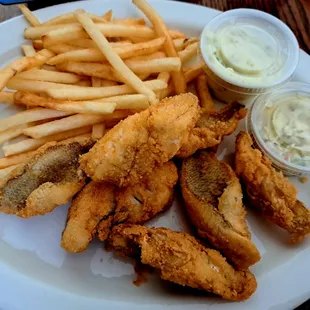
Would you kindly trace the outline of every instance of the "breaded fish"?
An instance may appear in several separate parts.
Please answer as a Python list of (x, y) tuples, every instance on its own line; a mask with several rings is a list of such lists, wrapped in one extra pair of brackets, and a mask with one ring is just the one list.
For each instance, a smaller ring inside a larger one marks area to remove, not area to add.
[(26, 218), (51, 212), (57, 206), (67, 203), (85, 184), (86, 176), (83, 171), (79, 168), (79, 156), (87, 152), (92, 145), (92, 140), (86, 140), (82, 143), (78, 142), (62, 143), (50, 142), (38, 149), (28, 162), (19, 166), (0, 181), (0, 212), (11, 214)]
[(192, 131), (188, 138), (177, 153), (177, 157), (182, 158), (186, 158), (193, 154), (200, 149), (204, 149), (216, 146), (221, 143), (224, 136), (232, 134), (237, 128), (240, 120), (241, 120), (245, 117), (247, 113), (247, 109), (242, 105), (237, 102), (234, 102), (220, 110), (216, 111), (211, 111), (205, 109), (197, 123), (195, 127)]
[(253, 148), (253, 142), (250, 136), (246, 132), (242, 132), (237, 136), (236, 143), (235, 166), (237, 175), (240, 177), (245, 186), (247, 194), (251, 204), (262, 212), (262, 214), (272, 222), (291, 233), (293, 242), (302, 241), (310, 232), (310, 211), (304, 204), (297, 199), (297, 190), (283, 174), (275, 170), (272, 166), (270, 160), (263, 155), (259, 150)]
[(69, 210), (67, 223), (62, 238), (62, 247), (69, 252), (74, 253), (81, 252), (87, 249), (88, 245), (95, 236), (102, 241), (107, 239), (113, 226), (122, 223), (143, 223), (170, 207), (173, 201), (174, 187), (178, 179), (177, 169), (173, 162), (168, 162), (163, 165), (155, 168), (153, 172), (139, 184), (125, 188), (119, 189), (113, 185), (106, 182), (97, 182), (91, 181), (76, 197), (73, 201)]
[(178, 174), (176, 166), (173, 162), (168, 162), (154, 169), (152, 173), (144, 179), (142, 183), (117, 190), (116, 197), (117, 205), (115, 215), (113, 220), (113, 224), (116, 225), (120, 223), (130, 223), (141, 224), (154, 217), (158, 213), (163, 211), (171, 206), (174, 196), (174, 187), (178, 180)]
[(82, 252), (87, 249), (89, 244), (96, 235), (98, 225), (102, 221), (109, 223), (108, 227), (110, 228), (115, 210), (116, 205), (115, 194), (116, 187), (114, 185), (104, 182), (98, 182), (90, 181), (75, 198), (72, 202), (68, 212), (67, 223), (64, 231), (63, 232), (61, 246), (69, 252), (74, 253)]
[(200, 109), (198, 103), (197, 97), (189, 93), (164, 99), (160, 104), (154, 105), (148, 109), (129, 117), (115, 126), (101, 139), (96, 144), (88, 153), (81, 157), (80, 164), (85, 173), (95, 181), (106, 181), (114, 184), (120, 187), (126, 187), (136, 184), (153, 171), (156, 166), (159, 166), (168, 161), (175, 155), (186, 140), (194, 127), (199, 117)]
[(217, 294), (228, 300), (238, 301), (247, 299), (255, 292), (257, 285), (254, 275), (249, 270), (235, 270), (217, 250), (208, 249), (187, 233), (181, 232), (174, 232), (165, 228), (152, 228), (136, 225), (129, 225), (125, 224), (114, 227), (110, 236), (109, 242), (111, 247), (120, 255), (133, 257), (141, 259), (141, 263), (149, 265), (159, 270), (161, 278), (182, 285), (200, 289)]
[(208, 239), (212, 245), (224, 254), (229, 261), (240, 268), (247, 268), (260, 260), (260, 254), (253, 242), (245, 221), (246, 212), (242, 200), (243, 196), (241, 186), (237, 177), (232, 169), (227, 163), (217, 160), (214, 153), (206, 151), (198, 151), (196, 154), (183, 161), (181, 172), (181, 188), (187, 211), (200, 237)]

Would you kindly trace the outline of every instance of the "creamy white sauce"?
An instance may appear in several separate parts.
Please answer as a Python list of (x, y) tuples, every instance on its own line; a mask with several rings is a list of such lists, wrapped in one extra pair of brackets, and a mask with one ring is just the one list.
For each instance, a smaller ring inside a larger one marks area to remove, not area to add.
[(208, 54), (209, 58), (216, 69), (216, 73), (219, 73), (225, 79), (234, 80), (247, 86), (258, 87), (269, 82), (271, 83), (278, 79), (282, 73), (283, 64), (285, 60), (283, 56), (279, 51), (279, 45), (273, 36), (268, 33), (268, 31), (249, 24), (241, 25), (230, 25), (228, 24), (214, 32), (210, 32), (206, 33), (206, 43), (205, 50)]
[(310, 167), (310, 96), (298, 94), (291, 95), (275, 100), (269, 100), (264, 109), (263, 119), (261, 124), (261, 128), (262, 137), (270, 149), (286, 160), (300, 166)]

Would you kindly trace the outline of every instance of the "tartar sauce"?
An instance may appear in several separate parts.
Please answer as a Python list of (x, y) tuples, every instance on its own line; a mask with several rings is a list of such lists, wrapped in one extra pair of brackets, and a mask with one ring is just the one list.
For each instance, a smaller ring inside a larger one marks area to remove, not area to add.
[(283, 97), (276, 100), (269, 100), (265, 106), (263, 114), (263, 118), (260, 128), (262, 137), (268, 147), (285, 160), (300, 166), (310, 167), (310, 96), (296, 93), (296, 94)]
[(279, 54), (278, 43), (268, 32), (253, 25), (227, 25), (213, 32), (206, 33), (206, 49), (209, 54), (211, 60), (216, 67), (217, 71), (221, 73), (224, 78), (231, 78), (247, 85), (255, 85), (266, 84), (267, 80), (274, 81), (282, 74), (281, 70), (282, 66), (278, 63), (284, 61)]

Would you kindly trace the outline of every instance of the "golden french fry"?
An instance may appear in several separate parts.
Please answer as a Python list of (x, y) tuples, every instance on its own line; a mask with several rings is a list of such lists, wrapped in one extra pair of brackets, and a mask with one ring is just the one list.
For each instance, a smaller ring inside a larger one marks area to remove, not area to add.
[(32, 45), (22, 45), (21, 47), (23, 52), (25, 56), (30, 57), (35, 56), (36, 52)]
[(52, 18), (45, 22), (40, 25), (44, 26), (48, 26), (60, 24), (66, 24), (73, 23), (77, 22), (77, 21), (73, 13), (66, 13), (68, 14), (63, 14), (56, 17)]
[(43, 97), (35, 94), (29, 93), (18, 92), (15, 93), (14, 99), (16, 104), (23, 105), (30, 107), (43, 107), (60, 111), (67, 111), (72, 113), (70, 114), (77, 113), (102, 114), (109, 114), (113, 112), (116, 107), (116, 103), (109, 101), (102, 102), (98, 101), (62, 101), (46, 97)]
[[(98, 63), (80, 62), (76, 62), (68, 61), (70, 62), (65, 62), (57, 65), (57, 69), (61, 71), (70, 72), (75, 73), (81, 75), (96, 77), (107, 80), (118, 82), (122, 82), (122, 78), (115, 71), (110, 65), (106, 64)], [(158, 58), (164, 58), (164, 53), (160, 52), (156, 52), (147, 56), (139, 56), (129, 59), (132, 60), (137, 59), (141, 60), (146, 59), (144, 60), (149, 60), (154, 59), (154, 57), (158, 56)], [(145, 78), (149, 76), (149, 72), (147, 70)], [(143, 66), (143, 62), (139, 67)], [(102, 86), (108, 86), (107, 84)], [(125, 60), (125, 64), (127, 64), (126, 62)], [(111, 86), (113, 85), (108, 85)]]
[(197, 55), (198, 49), (198, 42), (194, 42), (194, 43), (189, 45), (185, 47), (186, 48), (178, 53), (178, 54), (183, 64), (193, 57)]
[(112, 102), (116, 104), (116, 110), (125, 109), (145, 109), (149, 107), (148, 99), (145, 95), (137, 94), (132, 94), (134, 95), (129, 95), (115, 96), (102, 99), (98, 99), (99, 102)]
[(117, 86), (119, 84), (115, 81), (113, 81), (105, 79), (101, 79), (101, 87)]
[(57, 44), (48, 46), (49, 50), (50, 50), (56, 54), (61, 54), (69, 52), (78, 50), (78, 48), (68, 44), (60, 43), (61, 44)]
[(0, 94), (0, 103), (6, 103), (13, 104), (14, 102), (14, 92), (5, 91), (1, 91)]
[[(77, 48), (87, 49), (92, 48), (97, 48), (97, 46), (94, 41), (88, 38), (83, 39), (71, 40), (65, 43), (67, 46), (67, 44)], [(61, 44), (63, 43), (58, 43)], [(54, 46), (53, 44), (52, 46)]]
[(159, 51), (146, 55), (140, 56), (136, 56), (128, 58), (125, 62), (128, 60), (132, 60), (143, 61), (150, 60), (158, 58), (165, 58), (166, 56), (166, 54), (165, 53), (161, 51)]
[(115, 52), (107, 40), (104, 35), (101, 34), (99, 29), (85, 12), (79, 9), (75, 14), (75, 15), (86, 31), (89, 35), (96, 43), (101, 51), (105, 56), (116, 72), (121, 76), (124, 81), (138, 92), (145, 95), (149, 98), (149, 103), (153, 104), (157, 103), (157, 98), (154, 92), (149, 88), (130, 70), (119, 56)]
[(40, 125), (25, 129), (24, 134), (36, 139), (44, 137), (65, 131), (87, 126), (92, 125), (103, 122), (106, 120), (113, 119), (127, 114), (121, 111), (116, 111), (115, 113), (108, 115), (104, 115), (78, 114), (50, 122)]
[(137, 74), (137, 75), (141, 81), (144, 81), (150, 77), (151, 73), (140, 73), (142, 74)]
[(29, 80), (35, 80), (67, 84), (72, 84), (76, 83), (82, 79), (78, 76), (78, 75), (70, 73), (58, 72), (56, 72), (34, 68), (27, 71), (22, 72), (15, 76), (18, 78)]
[[(149, 54), (154, 53), (163, 47), (166, 38), (158, 38), (153, 40), (141, 43), (122, 46), (117, 47), (113, 47), (113, 51), (121, 58), (124, 59), (136, 56), (148, 55)], [(81, 49), (77, 50), (75, 49), (58, 55), (48, 60), (48, 64), (54, 65), (68, 61), (73, 61), (94, 62), (107, 60), (105, 56), (98, 48), (93, 48), (89, 49)]]
[[(186, 83), (190, 83), (192, 80), (196, 79), (199, 75), (203, 73), (204, 62), (199, 62), (194, 65), (194, 66), (183, 69), (184, 75), (186, 82)], [(156, 92), (159, 99), (160, 100), (169, 96), (173, 95), (175, 91), (173, 83), (172, 84), (170, 80), (168, 87), (165, 88), (160, 91), (157, 90)]]
[(28, 59), (28, 66), (22, 70), (26, 69), (30, 69), (36, 67), (38, 67), (46, 63), (46, 61), (56, 55), (51, 51), (48, 50), (48, 49), (45, 49), (38, 51), (35, 56), (31, 57), (27, 57)]
[[(109, 11), (102, 16), (100, 16), (90, 13), (88, 13), (91, 18), (94, 21), (92, 22), (99, 23), (108, 23), (111, 19), (112, 15), (112, 11), (111, 10)], [(73, 14), (74, 16), (74, 13)]]
[[(96, 25), (102, 34), (107, 37), (128, 37), (135, 36), (140, 38), (149, 39), (153, 39), (155, 36), (154, 31), (148, 27), (140, 26), (130, 26), (118, 24), (96, 24)], [(35, 37), (32, 39), (38, 39), (41, 37), (44, 44), (46, 46), (62, 42), (71, 41), (73, 40), (89, 38), (89, 36), (81, 27), (77, 28), (74, 24), (73, 26), (65, 26), (58, 29), (52, 30), (45, 34), (41, 33), (40, 37)]]
[[(169, 29), (168, 32), (170, 37), (173, 39), (186, 38), (186, 35), (183, 33), (177, 30), (171, 29)], [(141, 11), (143, 11), (143, 12), (145, 15), (147, 14), (139, 7)], [(157, 14), (155, 11), (154, 12)], [(141, 6), (142, 8), (142, 5)], [(145, 8), (146, 10), (146, 7)]]
[(70, 143), (75, 142), (84, 143), (82, 142), (87, 141), (93, 138), (91, 138), (91, 133), (86, 133), (88, 134), (83, 134), (78, 136), (72, 137), (61, 141), (58, 143)]
[(201, 40), (197, 37), (193, 37), (191, 38), (187, 38), (184, 40), (184, 44), (183, 48), (185, 48), (189, 45), (191, 45), (200, 41)]
[(185, 38), (177, 38), (179, 39), (174, 39), (173, 41), (176, 51), (178, 51), (178, 52), (182, 50), (184, 47), (185, 43), (187, 39)]
[(124, 62), (128, 67), (130, 69), (135, 73), (141, 73), (139, 74), (150, 73), (167, 72), (180, 71), (181, 69), (181, 61), (179, 57), (167, 57), (165, 58), (153, 59), (145, 61), (128, 60)]
[(0, 179), (4, 178), (6, 176), (18, 167), (19, 167), (20, 164), (16, 164), (18, 165), (14, 165), (0, 170)]
[(23, 153), (16, 155), (8, 157), (0, 158), (0, 169), (1, 169), (17, 165), (25, 162), (29, 160), (35, 153), (35, 151), (31, 151), (29, 152)]
[(158, 75), (157, 79), (164, 81), (166, 83), (168, 83), (170, 78), (170, 73), (168, 72), (162, 72)]
[(29, 138), (19, 142), (5, 146), (2, 148), (5, 155), (6, 156), (10, 156), (18, 154), (37, 149), (38, 148), (46, 143), (53, 141), (59, 141), (63, 140), (84, 134), (91, 132), (92, 128), (91, 126), (85, 126), (87, 127), (83, 127), (71, 130), (66, 131), (56, 134), (48, 136), (38, 139), (33, 139)]
[(54, 66), (52, 66), (45, 64), (41, 67), (43, 70), (57, 72), (57, 68)]
[(209, 111), (213, 111), (214, 109), (214, 103), (211, 96), (208, 86), (207, 81), (207, 77), (205, 73), (198, 76), (195, 83), (197, 95), (199, 99), (200, 106), (205, 109)]
[(0, 91), (5, 87), (10, 79), (17, 73), (22, 71), (26, 69), (29, 69), (33, 67), (40, 66), (45, 63), (46, 60), (51, 57), (55, 54), (45, 49), (40, 51), (34, 56), (32, 57), (23, 57), (11, 63), (6, 67), (4, 69), (0, 70)]
[(61, 29), (65, 28), (65, 27), (69, 28), (73, 31), (77, 31), (82, 29), (81, 28), (80, 26), (76, 21), (75, 23), (69, 24), (57, 24), (48, 26), (44, 26), (40, 25), (35, 27), (31, 27), (25, 28), (24, 33), (24, 38), (30, 40), (37, 40), (41, 38), (41, 36), (54, 30)]
[[(62, 64), (57, 65), (57, 69), (61, 71), (73, 72), (77, 74), (90, 76), (116, 81), (123, 81), (123, 79), (119, 72), (116, 72), (110, 65), (98, 63), (78, 62), (67, 62)], [(181, 69), (181, 63), (180, 58), (173, 58), (168, 57), (166, 58), (152, 59), (143, 61), (131, 60), (127, 60), (123, 63), (133, 72), (137, 74), (146, 74), (146, 78), (151, 73), (165, 72), (178, 71)]]
[[(168, 30), (169, 36), (170, 34), (171, 39), (175, 40), (178, 39), (184, 39), (185, 41), (186, 37), (185, 34), (182, 33), (178, 31), (174, 30)], [(145, 42), (146, 40), (145, 38), (137, 37), (133, 37), (135, 36), (129, 38), (132, 43), (138, 43)]]
[[(171, 76), (169, 72), (162, 72), (158, 75), (157, 79), (163, 81), (168, 84), (170, 77)], [(156, 94), (158, 99), (160, 100), (164, 98), (165, 97), (166, 97), (165, 93), (163, 93), (164, 89), (163, 91), (157, 91)]]
[[(203, 68), (204, 64), (203, 62), (198, 62), (198, 63), (191, 67), (189, 67), (185, 69), (183, 69), (184, 76), (187, 84), (188, 83), (189, 83), (195, 79), (203, 72)], [(170, 81), (167, 87), (161, 90), (156, 90), (157, 97), (160, 101), (161, 100), (174, 94), (174, 86), (172, 82)], [(166, 81), (166, 79), (161, 76), (162, 78), (161, 81)], [(160, 73), (157, 79), (159, 79), (159, 76), (163, 73)]]
[(168, 85), (168, 87), (167, 87), (161, 91), (156, 92), (158, 97), (160, 101), (161, 100), (167, 97), (174, 95), (175, 91), (173, 81), (170, 81)]
[(110, 102), (105, 103), (98, 101), (79, 101), (81, 102), (73, 103), (69, 102), (65, 103), (62, 103), (55, 105), (55, 109), (61, 111), (67, 111), (71, 113), (93, 114), (99, 114), (97, 115), (105, 114), (109, 114), (113, 113), (116, 107), (116, 103)]
[[(168, 57), (178, 57), (178, 52), (177, 52), (172, 39), (171, 32), (169, 32), (161, 17), (159, 15), (145, 0), (133, 0), (132, 2), (144, 13), (153, 25), (157, 36), (163, 37), (167, 38), (164, 44), (164, 49)], [(176, 71), (171, 73), (174, 84), (175, 89), (177, 94), (186, 92), (186, 84), (184, 76), (182, 70)]]
[(33, 40), (32, 43), (35, 50), (42, 50), (44, 47), (42, 40)]
[(137, 25), (144, 26), (146, 25), (146, 21), (142, 18), (127, 18), (123, 19), (118, 19), (111, 22), (115, 24), (130, 25)]
[(103, 124), (95, 124), (94, 126), (93, 124), (92, 131), (92, 139), (94, 140), (98, 140), (102, 138), (105, 133), (105, 125)]
[(0, 131), (4, 131), (13, 127), (32, 122), (42, 120), (60, 117), (63, 117), (71, 114), (71, 113), (41, 108), (37, 108), (35, 109), (27, 110), (20, 112), (16, 114), (0, 120)]
[(22, 135), (24, 129), (30, 126), (26, 125), (28, 124), (23, 124), (6, 130), (2, 132), (0, 132), (0, 144), (2, 144), (8, 141), (21, 135)]
[(194, 66), (184, 69), (185, 72), (184, 73), (185, 79), (187, 83), (191, 82), (193, 80), (198, 77), (198, 76), (204, 72), (203, 67), (206, 65), (201, 61), (199, 62), (197, 62)]
[(15, 75), (16, 71), (11, 68), (5, 68), (1, 70), (0, 71), (0, 91), (5, 87), (10, 79)]
[(18, 6), (21, 11), (22, 12), (24, 16), (32, 26), (39, 26), (41, 24), (40, 22), (34, 14), (23, 4), (22, 4)]
[(115, 75), (115, 71), (110, 65), (106, 64), (97, 63), (85, 62), (75, 62), (69, 61), (71, 62), (66, 62), (58, 65), (56, 66), (58, 70), (63, 71), (75, 73), (81, 75), (91, 76), (94, 77), (110, 80), (116, 81), (120, 81), (121, 79), (116, 73)]
[(91, 80), (82, 80), (78, 82), (73, 85), (84, 87), (91, 87), (92, 85), (92, 84)]
[(8, 88), (13, 90), (17, 90), (27, 92), (39, 93), (43, 93), (50, 89), (57, 88), (55, 89), (64, 88), (76, 88), (80, 87), (76, 85), (64, 84), (57, 83), (42, 81), (21, 79), (16, 77), (14, 77), (8, 82), (7, 87)]
[[(66, 24), (75, 23), (77, 22), (76, 18), (73, 13), (70, 13), (66, 14), (60, 15), (45, 22), (40, 25), (45, 26), (47, 26), (61, 24)], [(90, 14), (90, 16), (94, 22), (99, 23), (106, 23), (110, 20), (108, 16), (98, 16), (94, 14)], [(110, 17), (110, 10), (108, 13)]]
[(111, 21), (112, 19), (113, 12), (114, 11), (110, 10), (106, 12), (102, 17), (106, 19), (107, 21)]
[[(49, 109), (54, 109), (55, 111), (57, 105), (61, 103), (69, 103), (66, 101), (61, 101), (47, 97), (43, 97), (33, 93), (17, 91), (14, 96), (14, 103), (18, 105), (23, 105), (29, 107), (43, 107)], [(70, 103), (75, 103), (74, 101), (70, 101)]]
[(102, 85), (101, 83), (102, 79), (97, 77), (92, 77), (91, 79), (92, 87), (101, 87)]
[[(87, 49), (90, 48), (97, 48), (97, 46), (95, 42), (93, 40), (89, 39), (77, 39), (79, 40), (75, 40), (71, 41), (65, 43), (76, 47)], [(132, 45), (132, 43), (131, 42), (127, 40), (123, 40), (123, 41), (114, 42), (110, 42), (111, 46), (116, 47), (122, 47), (130, 45)]]
[[(125, 85), (117, 85), (119, 86), (104, 87), (98, 88), (90, 87), (92, 88), (85, 87), (81, 87), (72, 89), (68, 88), (50, 89), (46, 90), (46, 93), (51, 97), (56, 99), (65, 100), (86, 100), (99, 98), (103, 98), (122, 95), (135, 93), (135, 90), (131, 86)], [(151, 80), (143, 82), (145, 85), (154, 91), (163, 89), (168, 86), (164, 81), (156, 80)]]

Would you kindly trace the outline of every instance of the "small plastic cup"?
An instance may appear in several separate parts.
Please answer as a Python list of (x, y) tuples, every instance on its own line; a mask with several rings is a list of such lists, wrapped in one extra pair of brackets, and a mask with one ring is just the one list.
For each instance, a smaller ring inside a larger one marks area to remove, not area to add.
[(301, 176), (310, 174), (310, 84), (298, 82), (290, 82), (283, 88), (271, 93), (259, 96), (252, 106), (247, 117), (246, 124), (246, 129), (252, 137), (256, 147), (262, 151), (262, 153), (270, 159), (275, 167), (287, 175)]
[(253, 102), (257, 95), (269, 92), (282, 86), (291, 79), (296, 69), (299, 59), (299, 48), (297, 40), (293, 33), (282, 21), (271, 15), (257, 10), (249, 9), (236, 9), (219, 14), (208, 23), (202, 32), (199, 49), (200, 54), (206, 64), (205, 68), (208, 78), (208, 84), (215, 97), (222, 102), (229, 103), (233, 101), (238, 101), (245, 104)]

